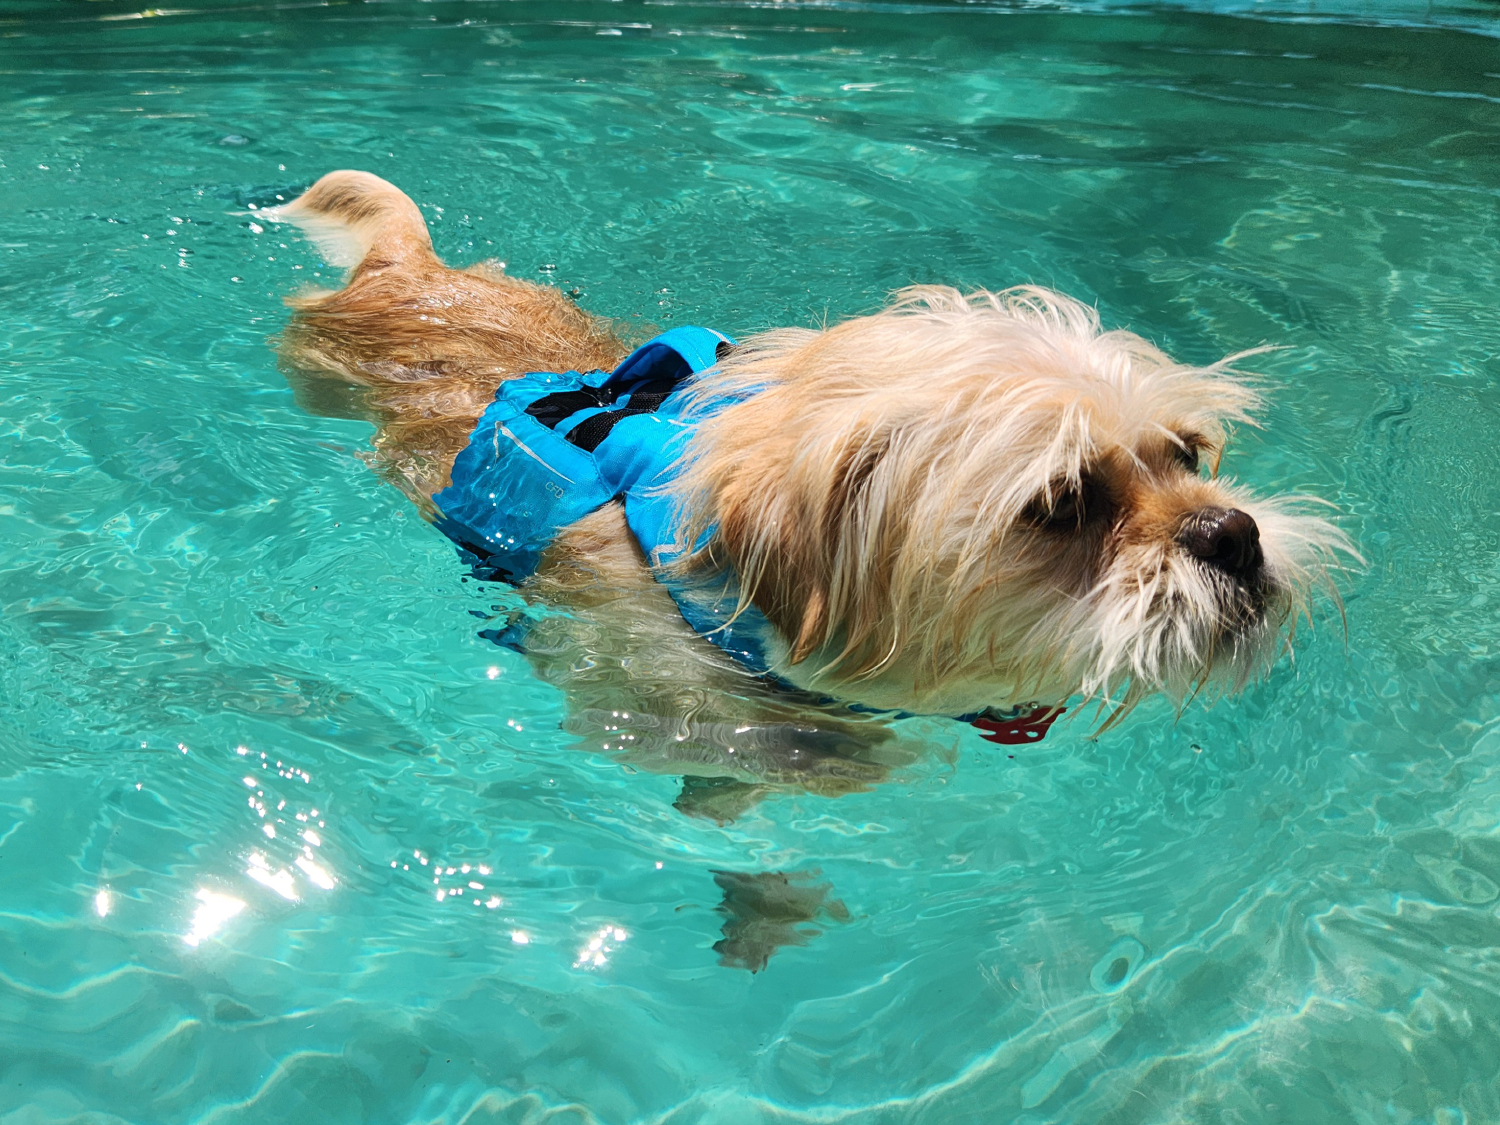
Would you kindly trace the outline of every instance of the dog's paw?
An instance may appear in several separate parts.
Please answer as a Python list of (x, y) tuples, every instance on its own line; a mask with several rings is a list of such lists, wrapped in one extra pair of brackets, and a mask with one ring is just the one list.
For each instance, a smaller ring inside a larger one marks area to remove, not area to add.
[(737, 820), (758, 803), (771, 790), (770, 786), (749, 783), (725, 777), (705, 777), (689, 775), (683, 777), (682, 789), (672, 806), (689, 817), (711, 820), (722, 826)]

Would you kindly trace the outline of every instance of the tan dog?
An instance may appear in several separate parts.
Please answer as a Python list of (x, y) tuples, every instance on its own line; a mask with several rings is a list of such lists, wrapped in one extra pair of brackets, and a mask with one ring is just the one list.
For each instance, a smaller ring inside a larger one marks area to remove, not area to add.
[[(1227, 359), (1206, 369), (1179, 365), (1136, 334), (1102, 331), (1094, 311), (1039, 287), (966, 294), (943, 287), (914, 287), (881, 312), (821, 330), (781, 329), (752, 337), (698, 379), (688, 393), (703, 418), (674, 488), (687, 542), (712, 529), (710, 545), (677, 568), (721, 575), (771, 624), (765, 643), (776, 676), (817, 698), (950, 717), (1028, 700), (1057, 705), (1079, 695), (1130, 704), (1158, 690), (1180, 701), (1197, 691), (1235, 691), (1275, 660), (1317, 581), (1349, 545), (1339, 530), (1287, 500), (1261, 500), (1215, 474), (1229, 423), (1250, 421), (1258, 396)], [(437, 260), (418, 208), (395, 187), (367, 173), (333, 172), (270, 218), (301, 224), (333, 264), (354, 267), (344, 290), (297, 295), (282, 351), (291, 368), (355, 388), (359, 409), (376, 423), (375, 456), (382, 470), (427, 511), (500, 382), (527, 372), (611, 369), (629, 350), (610, 323), (579, 310), (556, 289), (511, 278), (490, 263), (453, 271)], [(907, 755), (881, 736), (882, 722), (768, 687), (687, 626), (632, 538), (617, 504), (608, 506), (562, 532), (523, 591), (537, 603), (566, 609), (533, 625), (526, 651), (543, 675), (569, 692), (573, 728), (657, 771), (835, 792), (866, 785)], [(731, 813), (755, 794), (699, 780), (687, 788), (724, 797)], [(302, 384), (313, 405), (329, 410), (325, 380)]]

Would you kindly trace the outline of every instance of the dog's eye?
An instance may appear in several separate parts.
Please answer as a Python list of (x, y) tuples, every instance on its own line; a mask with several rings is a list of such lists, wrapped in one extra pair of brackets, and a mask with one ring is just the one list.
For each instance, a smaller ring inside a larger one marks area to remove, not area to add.
[(1171, 453), (1174, 459), (1188, 472), (1196, 474), (1200, 467), (1200, 456), (1201, 440), (1194, 435), (1185, 435), (1181, 438), (1184, 444), (1180, 446), (1175, 444), (1171, 447)]
[(1049, 493), (1034, 498), (1024, 511), (1024, 518), (1031, 524), (1047, 531), (1064, 532), (1080, 528), (1103, 507), (1099, 491), (1087, 477), (1077, 485), (1070, 483), (1053, 486)]

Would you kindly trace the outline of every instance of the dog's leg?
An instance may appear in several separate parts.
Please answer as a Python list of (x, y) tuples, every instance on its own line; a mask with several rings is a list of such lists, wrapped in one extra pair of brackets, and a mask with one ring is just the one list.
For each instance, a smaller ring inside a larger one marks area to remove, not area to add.
[(493, 263), (454, 271), (435, 255), (427, 228), (416, 203), (392, 185), (364, 171), (337, 171), (325, 176), (296, 200), (263, 216), (300, 225), (331, 264), (352, 267), (347, 285), (342, 290), (305, 292), (287, 300), (296, 313), (281, 339), (281, 354), (305, 407), (324, 413), (356, 413), (376, 423), (375, 456), (381, 469), (421, 504), (446, 485), (451, 465), (501, 380), (536, 370), (589, 370), (614, 367), (627, 350), (608, 322), (582, 311), (554, 288), (511, 278)]
[(720, 964), (756, 972), (764, 970), (770, 957), (781, 947), (805, 945), (821, 931), (815, 928), (801, 928), (801, 924), (823, 921), (849, 922), (851, 914), (841, 900), (829, 899), (830, 883), (814, 884), (819, 872), (712, 872), (715, 882), (724, 893), (718, 911), (726, 917), (721, 930), (723, 938), (712, 947), (720, 956)]
[(773, 790), (771, 786), (739, 781), (732, 778), (685, 775), (682, 780), (682, 789), (672, 806), (688, 816), (710, 820), (722, 826), (733, 822), (742, 816)]

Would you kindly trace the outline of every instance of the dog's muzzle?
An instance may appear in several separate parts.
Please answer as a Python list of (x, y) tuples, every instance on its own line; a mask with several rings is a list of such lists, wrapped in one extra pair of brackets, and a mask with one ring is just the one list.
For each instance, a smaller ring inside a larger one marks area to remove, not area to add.
[(1184, 521), (1176, 537), (1179, 545), (1203, 563), (1235, 579), (1244, 580), (1254, 577), (1263, 567), (1263, 559), (1258, 526), (1250, 515), (1241, 510), (1209, 507), (1191, 514)]

